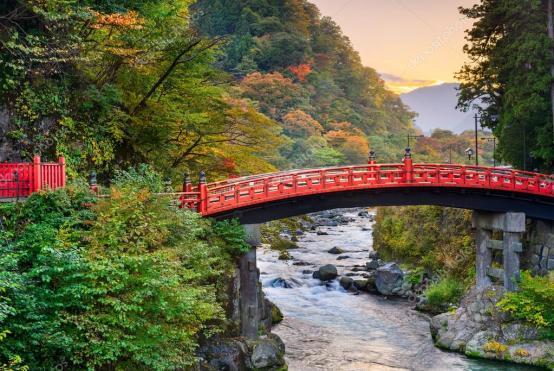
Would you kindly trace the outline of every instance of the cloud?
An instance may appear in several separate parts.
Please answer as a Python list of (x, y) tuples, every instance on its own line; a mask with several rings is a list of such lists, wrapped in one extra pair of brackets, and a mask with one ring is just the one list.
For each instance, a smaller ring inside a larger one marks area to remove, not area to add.
[(402, 94), (407, 93), (421, 87), (438, 85), (444, 82), (442, 81), (432, 80), (410, 79), (388, 73), (380, 73), (380, 75), (383, 79), (387, 87), (392, 91), (398, 94)]

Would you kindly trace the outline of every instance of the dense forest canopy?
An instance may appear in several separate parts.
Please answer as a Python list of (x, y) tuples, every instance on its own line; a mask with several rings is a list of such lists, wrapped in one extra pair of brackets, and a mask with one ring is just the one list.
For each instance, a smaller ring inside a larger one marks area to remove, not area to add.
[[(304, 164), (305, 160), (294, 158), (300, 152), (333, 154), (333, 150), (337, 150), (350, 162), (357, 162), (368, 153), (364, 140), (381, 155), (383, 160), (397, 159), (404, 144), (404, 134), (411, 130), (412, 115), (403, 105), (399, 98), (386, 89), (382, 80), (375, 70), (362, 65), (359, 55), (337, 25), (328, 17), (321, 17), (316, 7), (305, 0), (267, 1), (236, 1), (220, 0), (212, 1), (200, 0), (193, 7), (197, 15), (196, 24), (203, 33), (212, 37), (227, 36), (229, 40), (219, 61), (219, 65), (239, 79), (247, 82), (247, 87), (264, 82), (263, 88), (258, 86), (253, 94), (247, 89), (246, 96), (259, 104), (263, 112), (281, 123), (286, 121), (285, 117), (292, 109), (319, 123), (324, 129), (323, 140), (314, 138), (306, 133), (291, 135), (293, 148), (287, 158), (297, 163)], [(290, 100), (275, 102), (275, 94), (280, 88)], [(352, 142), (355, 150), (345, 154), (341, 146), (351, 146), (347, 142)], [(286, 90), (282, 89), (285, 81), (293, 84)], [(340, 156), (333, 162), (341, 162)], [(322, 147), (326, 140), (328, 148)], [(338, 136), (342, 140), (332, 140)]]
[(483, 117), (483, 125), (493, 129), (494, 133), (499, 139), (499, 156), (508, 163), (522, 169), (539, 169), (546, 171), (554, 169), (554, 132), (551, 95), (552, 83), (551, 67), (554, 62), (553, 55), (553, 43), (547, 31), (548, 17), (548, 0), (483, 0), (472, 8), (461, 9), (462, 14), (475, 21), (473, 28), (467, 32), (467, 44), (464, 49), (470, 60), (461, 70), (458, 75), (462, 82), (460, 94), (460, 107), (467, 108), (474, 104), (478, 106)]
[(328, 18), (321, 18), (316, 7), (302, 0), (264, 2), (254, 1), (201, 1), (195, 4), (192, 0), (108, 1), (10, 0), (1, 4), (0, 55), (1, 133), (2, 160), (28, 159), (35, 154), (51, 159), (64, 154), (72, 171), (79, 172), (96, 168), (108, 177), (116, 169), (147, 162), (163, 173), (177, 179), (184, 170), (197, 171), (207, 167), (215, 177), (269, 171), (280, 168), (364, 162), (371, 146), (386, 160), (400, 157), (405, 134), (411, 129), (411, 115), (395, 95), (388, 91), (376, 71), (362, 65), (359, 57), (337, 25)]

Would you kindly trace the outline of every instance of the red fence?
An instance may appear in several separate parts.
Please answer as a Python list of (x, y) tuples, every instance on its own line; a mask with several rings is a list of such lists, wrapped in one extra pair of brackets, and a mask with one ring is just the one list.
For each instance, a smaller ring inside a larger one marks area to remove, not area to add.
[(32, 163), (0, 163), (0, 199), (8, 199), (26, 197), (33, 193), (41, 190), (63, 188), (66, 182), (65, 165), (65, 159), (61, 156), (58, 163), (41, 163), (40, 156), (35, 156)]
[(411, 158), (407, 158), (403, 164), (374, 164), (309, 170), (293, 171), (240, 178), (210, 184), (202, 183), (196, 187), (189, 186), (181, 198), (181, 206), (198, 210), (203, 216), (210, 216), (232, 210), (279, 200), (295, 197), (344, 191), (368, 189), (418, 187), (437, 187), (474, 188), (506, 191), (550, 197), (554, 198), (554, 176), (528, 172), (497, 168), (457, 165), (429, 164), (412, 164)]

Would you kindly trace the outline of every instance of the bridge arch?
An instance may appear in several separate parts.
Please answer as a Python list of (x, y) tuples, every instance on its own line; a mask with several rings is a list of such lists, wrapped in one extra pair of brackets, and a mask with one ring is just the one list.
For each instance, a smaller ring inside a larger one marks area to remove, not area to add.
[(387, 206), (432, 205), (468, 209), (487, 212), (523, 212), (530, 218), (554, 221), (554, 176), (499, 168), (444, 164), (413, 164), (409, 153), (401, 164), (377, 164), (373, 161), (365, 165), (291, 171), (245, 177), (213, 183), (207, 183), (203, 174), (197, 187), (193, 187), (187, 179), (181, 199), (182, 206), (196, 209), (204, 216), (218, 219), (237, 218), (244, 224), (253, 224), (330, 209), (341, 208)]

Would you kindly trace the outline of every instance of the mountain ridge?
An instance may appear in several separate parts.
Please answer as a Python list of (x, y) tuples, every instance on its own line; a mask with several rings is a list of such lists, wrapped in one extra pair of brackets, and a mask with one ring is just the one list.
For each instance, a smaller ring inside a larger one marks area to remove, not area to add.
[(460, 84), (451, 82), (438, 85), (422, 87), (405, 94), (400, 95), (402, 101), (406, 105), (414, 112), (418, 114), (414, 121), (416, 126), (420, 128), (425, 133), (430, 133), (435, 129), (441, 129), (450, 130), (456, 133), (460, 133), (466, 130), (470, 130), (474, 128), (474, 116), (477, 111), (471, 110), (467, 112), (462, 112), (456, 109), (457, 101), (457, 90)]

